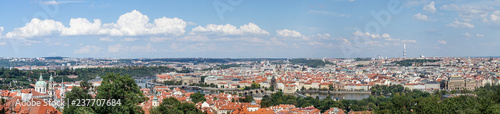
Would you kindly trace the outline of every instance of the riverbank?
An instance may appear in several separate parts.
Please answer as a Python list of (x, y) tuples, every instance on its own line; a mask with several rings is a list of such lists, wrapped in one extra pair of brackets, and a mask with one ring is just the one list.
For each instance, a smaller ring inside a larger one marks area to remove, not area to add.
[(298, 91), (303, 94), (306, 93), (314, 93), (329, 94), (371, 94), (371, 91), (340, 91), (324, 90), (301, 90), (303, 91)]

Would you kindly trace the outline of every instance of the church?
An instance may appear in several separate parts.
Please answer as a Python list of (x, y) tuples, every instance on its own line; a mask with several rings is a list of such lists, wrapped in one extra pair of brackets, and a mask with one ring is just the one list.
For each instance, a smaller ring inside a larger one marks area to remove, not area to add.
[[(52, 74), (50, 77), (48, 82), (44, 81), (42, 75), (40, 75), (39, 80), (35, 83), (34, 87), (36, 92), (40, 93), (40, 95), (36, 96), (32, 96), (36, 98), (55, 100), (56, 99), (63, 99), (64, 97), (65, 92), (66, 88), (65, 87), (64, 82), (62, 79), (61, 86), (58, 90), (54, 89), (56, 84), (54, 80)], [(58, 95), (55, 94), (59, 93), (58, 94)]]

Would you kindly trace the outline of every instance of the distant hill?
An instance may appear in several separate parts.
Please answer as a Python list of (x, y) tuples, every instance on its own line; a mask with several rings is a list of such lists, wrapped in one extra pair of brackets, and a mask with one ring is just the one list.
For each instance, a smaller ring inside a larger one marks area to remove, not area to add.
[(306, 65), (311, 67), (315, 67), (326, 66), (324, 65), (329, 64), (333, 65), (335, 64), (328, 61), (324, 61), (319, 59), (308, 59), (300, 58), (298, 59), (293, 59), (289, 60), (290, 63), (295, 64), (301, 64)]
[(41, 57), (45, 59), (56, 60), (61, 60), (65, 58), (68, 58), (66, 57), (62, 57), (59, 56), (55, 57)]

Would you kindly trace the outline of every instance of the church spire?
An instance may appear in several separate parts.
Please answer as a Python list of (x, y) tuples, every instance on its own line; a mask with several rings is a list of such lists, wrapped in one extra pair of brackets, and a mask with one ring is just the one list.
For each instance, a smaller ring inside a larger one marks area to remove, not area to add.
[(40, 73), (39, 81), (42, 81), (43, 79), (42, 75)]

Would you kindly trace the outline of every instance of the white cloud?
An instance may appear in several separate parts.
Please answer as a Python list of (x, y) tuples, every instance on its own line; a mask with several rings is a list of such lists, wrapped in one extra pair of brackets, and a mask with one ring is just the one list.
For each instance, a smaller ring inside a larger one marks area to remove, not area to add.
[[(403, 40), (396, 38), (394, 38), (390, 35), (386, 33), (382, 34), (383, 35), (378, 34), (374, 34), (366, 32), (356, 31), (354, 33), (353, 31), (354, 40), (360, 43), (361, 44), (366, 44), (372, 46), (380, 47), (392, 45), (400, 45), (403, 43), (417, 43), (417, 41), (415, 40), (411, 40), (409, 39)], [(345, 39), (338, 39), (346, 45), (350, 45), (350, 44), (349, 40)], [(363, 39), (365, 40), (360, 40)]]
[(99, 47), (90, 45), (86, 45), (86, 46), (80, 48), (74, 51), (75, 54), (93, 54), (100, 53), (98, 52), (102, 49)]
[(495, 11), (495, 8), (490, 6), (478, 5), (480, 6), (470, 4), (458, 5), (452, 4), (448, 4), (450, 5), (444, 5), (439, 8), (445, 10), (453, 11), (457, 12), (462, 20), (470, 22), (472, 19), (477, 18), (483, 18), (483, 22), (487, 16), (489, 12), (491, 12)]
[(448, 27), (457, 28), (474, 28), (474, 25), (471, 24), (466, 22), (460, 22), (456, 20), (454, 22), (447, 25)]
[(200, 42), (209, 41), (209, 38), (206, 36), (186, 36), (181, 38), (178, 40), (185, 41), (196, 41)]
[(294, 30), (282, 29), (284, 30), (276, 30), (277, 34), (277, 36), (282, 37), (301, 37), (302, 35), (301, 33)]
[[(153, 35), (172, 35), (179, 36), (184, 34), (187, 23), (181, 19), (177, 18), (168, 18), (164, 17), (155, 19), (153, 23), (149, 23), (149, 19), (148, 16), (144, 15), (137, 10), (133, 10), (120, 16), (116, 23), (103, 23), (98, 19), (94, 19), (93, 23), (88, 20), (84, 18), (75, 18), (70, 20), (70, 26), (66, 27), (60, 22), (52, 20), (42, 20), (35, 18), (31, 20), (31, 22), (26, 24), (26, 26), (20, 28), (16, 28), (12, 31), (7, 33), (6, 36), (8, 38), (27, 38), (39, 36), (59, 35), (64, 36), (89, 35), (96, 35), (119, 36), (130, 36)], [(252, 30), (251, 27), (247, 32)]]
[(417, 41), (415, 40), (402, 40), (403, 43), (417, 43)]
[(353, 35), (356, 37), (367, 38), (391, 38), (389, 37), (391, 36), (386, 33), (382, 34), (382, 36), (378, 34), (373, 34), (366, 32), (364, 33), (359, 31), (355, 31), (354, 33), (353, 31)]
[(4, 46), (8, 43), (4, 42), (0, 42), (1, 47), (2, 46)]
[(102, 28), (99, 32), (99, 34), (105, 34), (113, 36), (127, 36), (150, 35), (181, 35), (185, 33), (186, 22), (181, 19), (177, 18), (168, 18), (164, 17), (160, 18), (154, 20), (154, 23), (149, 23), (148, 24), (149, 20), (148, 16), (144, 15), (140, 12), (136, 10), (132, 10), (134, 11), (121, 15), (116, 23), (104, 24), (103, 23)]
[(317, 46), (321, 46), (326, 45), (324, 43), (317, 41), (313, 41), (308, 43), (310, 45)]
[(467, 32), (463, 34), (465, 35), (463, 36), (468, 37), (484, 37), (484, 35), (478, 33), (476, 34), (475, 35)]
[(315, 14), (319, 14), (332, 16), (341, 17), (350, 17), (350, 15), (346, 14), (338, 14), (334, 12), (323, 11), (315, 10), (309, 10), (308, 13)]
[(101, 23), (100, 19), (94, 19), (94, 23), (92, 23), (88, 20), (84, 18), (75, 18), (77, 19), (72, 18), (71, 20), (70, 18), (70, 27), (66, 29), (63, 30), (61, 34), (63, 36), (83, 35), (98, 35), (100, 30), (101, 30), (102, 23)]
[(139, 39), (135, 38), (125, 38), (122, 40), (129, 42), (135, 41)]
[(385, 32), (382, 36), (382, 38), (390, 38), (390, 35), (386, 33)]
[(418, 13), (414, 15), (413, 18), (413, 19), (425, 21), (428, 21), (428, 16), (420, 13)]
[(32, 19), (30, 23), (28, 23), (23, 27), (19, 28), (15, 28), (13, 31), (6, 33), (6, 38), (20, 38), (20, 39), (38, 36), (46, 36), (56, 34), (58, 34), (65, 29), (64, 25), (60, 22), (59, 22), (52, 20), (42, 20), (35, 18), (33, 19)]
[(440, 44), (447, 44), (447, 41), (441, 40), (436, 41)]
[(463, 34), (465, 35), (464, 36), (468, 37), (472, 37), (473, 36), (469, 33), (467, 32)]
[(4, 30), (4, 28), (2, 27), (0, 27), (0, 38), (2, 38), (2, 34)]
[(432, 2), (429, 3), (431, 4), (425, 5), (424, 4), (423, 10), (428, 12), (431, 13), (435, 13), (436, 11), (435, 4), (433, 0)]
[(495, 12), (491, 12), (491, 14), (487, 14), (481, 15), (482, 21), (488, 23), (490, 25), (495, 25), (495, 26), (497, 29), (500, 24), (500, 11), (493, 11)]
[(195, 28), (193, 28), (190, 34), (192, 35), (199, 34), (209, 34), (228, 35), (267, 35), (270, 33), (266, 31), (260, 28), (260, 27), (253, 23), (249, 23), (238, 28), (236, 26), (228, 24), (224, 25), (219, 25), (211, 24), (204, 26), (206, 27), (199, 26)]
[(108, 37), (103, 37), (98, 40), (106, 42), (110, 42), (114, 41), (114, 40)]

